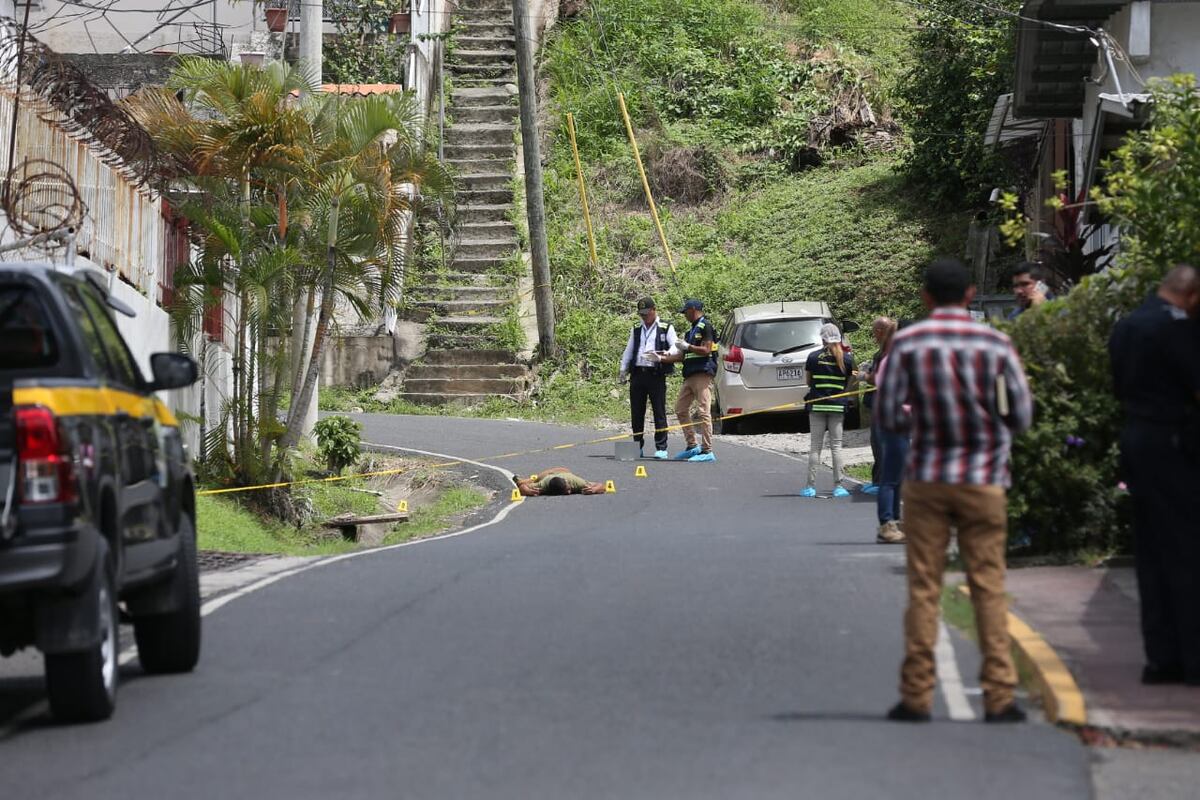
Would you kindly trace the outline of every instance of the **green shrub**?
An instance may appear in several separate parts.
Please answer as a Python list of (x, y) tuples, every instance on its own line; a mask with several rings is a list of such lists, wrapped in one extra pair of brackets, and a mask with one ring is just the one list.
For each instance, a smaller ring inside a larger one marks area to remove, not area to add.
[(361, 424), (346, 417), (332, 416), (319, 420), (314, 427), (314, 433), (318, 442), (318, 454), (332, 473), (341, 474), (344, 469), (356, 463), (360, 454)]

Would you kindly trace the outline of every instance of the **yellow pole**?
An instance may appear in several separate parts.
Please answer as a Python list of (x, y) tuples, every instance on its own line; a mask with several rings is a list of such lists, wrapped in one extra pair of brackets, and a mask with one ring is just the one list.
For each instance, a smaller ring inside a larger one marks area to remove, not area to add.
[(645, 194), (649, 205), (650, 211), (669, 265), (674, 275), (676, 271), (673, 259), (657, 210), (648, 182), (626, 105), (623, 93), (618, 92), (618, 98), (625, 125), (638, 168)]
[(578, 187), (582, 205), (588, 242), (590, 260), (594, 270), (598, 265), (598, 260), (586, 189), (579, 152), (577, 146), (576, 135), (573, 114), (568, 111), (566, 118), (577, 174)]

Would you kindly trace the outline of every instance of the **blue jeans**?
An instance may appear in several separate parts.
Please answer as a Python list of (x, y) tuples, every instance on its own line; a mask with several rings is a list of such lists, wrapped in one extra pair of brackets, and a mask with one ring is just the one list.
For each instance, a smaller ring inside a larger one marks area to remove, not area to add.
[(882, 455), (882, 463), (880, 473), (879, 491), (877, 497), (877, 514), (880, 525), (890, 521), (900, 520), (901, 484), (909, 449), (909, 439), (907, 433), (896, 433), (875, 428), (879, 438)]

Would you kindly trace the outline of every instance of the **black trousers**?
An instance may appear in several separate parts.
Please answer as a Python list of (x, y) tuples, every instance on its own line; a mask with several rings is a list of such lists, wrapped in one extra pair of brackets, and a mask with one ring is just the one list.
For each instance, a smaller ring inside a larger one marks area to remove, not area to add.
[(668, 446), (666, 398), (666, 376), (656, 374), (652, 370), (634, 367), (631, 374), (630, 385), (631, 421), (634, 440), (641, 446), (644, 441), (644, 422), (647, 398), (651, 406), (655, 429), (654, 438), (656, 450), (665, 451)]
[(1180, 451), (1176, 428), (1131, 419), (1121, 436), (1122, 471), (1133, 501), (1134, 523), (1134, 546), (1144, 647), (1148, 665), (1165, 670), (1182, 669), (1187, 681), (1200, 683), (1200, 525), (1195, 521), (1200, 514), (1200, 461)]

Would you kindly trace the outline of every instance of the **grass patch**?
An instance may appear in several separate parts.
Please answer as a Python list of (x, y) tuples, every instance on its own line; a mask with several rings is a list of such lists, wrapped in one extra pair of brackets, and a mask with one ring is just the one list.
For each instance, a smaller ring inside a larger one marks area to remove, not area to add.
[[(941, 605), (943, 617), (947, 624), (957, 629), (973, 642), (978, 642), (978, 633), (971, 601), (959, 588), (962, 584), (954, 583), (943, 588)], [(1018, 649), (1013, 646), (1013, 658), (1018, 674), (1018, 682), (1025, 690), (1031, 698), (1036, 700), (1040, 695), (1040, 686), (1032, 669)]]
[(873, 462), (868, 463), (852, 464), (844, 467), (844, 473), (849, 477), (864, 483), (870, 483), (872, 476)]
[(443, 492), (431, 506), (415, 510), (407, 523), (400, 524), (385, 539), (385, 545), (429, 537), (447, 530), (457, 521), (467, 514), (486, 505), (489, 499), (489, 494), (475, 487), (452, 487)]

